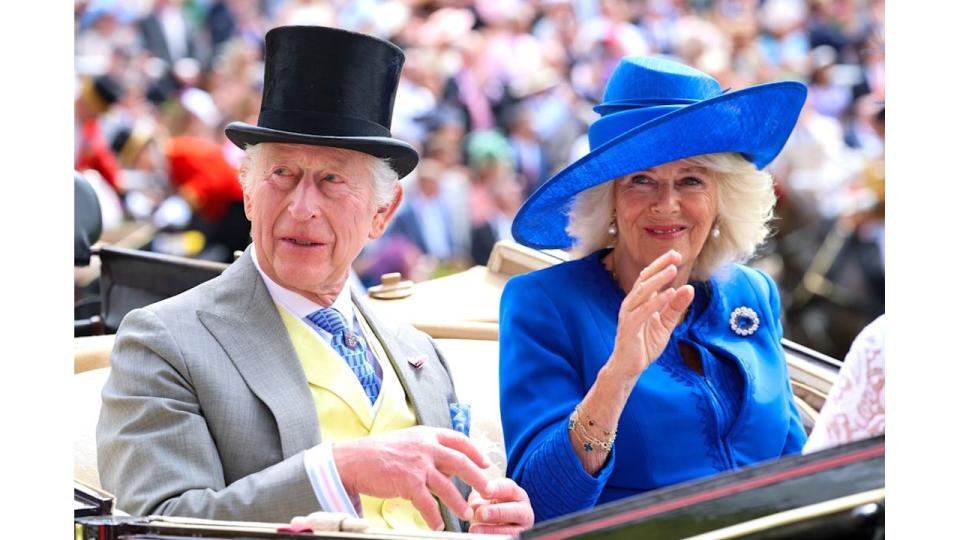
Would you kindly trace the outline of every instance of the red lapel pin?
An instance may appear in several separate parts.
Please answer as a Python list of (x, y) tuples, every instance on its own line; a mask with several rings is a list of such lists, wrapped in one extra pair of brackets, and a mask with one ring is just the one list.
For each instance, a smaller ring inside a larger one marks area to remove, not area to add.
[(415, 357), (409, 357), (407, 360), (410, 365), (416, 369), (420, 369), (423, 365), (427, 358), (427, 354), (423, 354)]

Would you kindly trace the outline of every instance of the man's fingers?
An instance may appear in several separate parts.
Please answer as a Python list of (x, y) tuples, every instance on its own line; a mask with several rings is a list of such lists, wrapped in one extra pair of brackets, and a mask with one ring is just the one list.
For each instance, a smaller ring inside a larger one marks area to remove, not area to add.
[(473, 510), (462, 496), (454, 484), (445, 476), (437, 471), (433, 471), (427, 475), (427, 484), (431, 491), (449, 508), (462, 519), (468, 521), (473, 518)]
[(437, 450), (437, 453), (434, 459), (437, 469), (444, 474), (448, 476), (457, 476), (478, 491), (481, 496), (489, 499), (489, 480), (475, 462), (463, 454), (450, 449), (442, 448)]
[(475, 464), (481, 468), (488, 468), (491, 464), (484, 454), (480, 451), (468, 437), (459, 432), (449, 429), (437, 430), (437, 439), (440, 444), (463, 454), (472, 460)]
[(430, 492), (424, 487), (411, 494), (409, 500), (419, 512), (429, 527), (434, 530), (441, 530), (445, 527), (436, 501)]

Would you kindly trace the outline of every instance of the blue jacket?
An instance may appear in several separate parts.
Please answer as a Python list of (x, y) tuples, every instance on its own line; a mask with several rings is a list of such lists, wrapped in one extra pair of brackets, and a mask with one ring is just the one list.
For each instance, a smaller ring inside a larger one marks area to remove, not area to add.
[[(730, 265), (704, 285), (710, 289), (709, 300), (703, 300), (702, 308), (684, 323), (683, 338), (676, 329), (662, 355), (641, 374), (619, 420), (617, 439), (606, 463), (595, 478), (585, 472), (569, 441), (567, 418), (595, 381), (598, 372), (612, 354), (620, 304), (625, 296), (600, 263), (601, 250), (588, 257), (512, 278), (506, 285), (500, 304), (500, 357), (501, 411), (507, 456), (507, 474), (528, 491), (538, 521), (635, 494), (800, 451), (806, 437), (792, 394), (781, 344), (780, 301), (775, 283), (763, 273), (741, 265)], [(686, 367), (679, 356), (678, 339), (687, 339), (709, 350), (713, 356), (731, 360), (742, 378), (743, 400), (728, 432), (722, 433), (719, 424), (719, 402), (709, 380)], [(752, 335), (740, 336), (730, 328), (730, 314), (739, 306), (751, 307), (759, 316), (759, 327)]]

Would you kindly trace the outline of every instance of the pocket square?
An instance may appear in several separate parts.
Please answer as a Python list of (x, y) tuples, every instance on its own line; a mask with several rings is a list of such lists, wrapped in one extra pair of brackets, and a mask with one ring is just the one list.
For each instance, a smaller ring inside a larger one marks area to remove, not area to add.
[(451, 418), (452, 428), (457, 431), (467, 436), (470, 434), (471, 412), (470, 405), (458, 403), (450, 403), (449, 407)]

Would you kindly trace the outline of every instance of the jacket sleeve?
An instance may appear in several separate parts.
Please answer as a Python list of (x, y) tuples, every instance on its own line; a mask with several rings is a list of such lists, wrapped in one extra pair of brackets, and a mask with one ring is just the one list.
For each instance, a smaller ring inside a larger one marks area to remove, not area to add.
[(134, 515), (163, 514), (217, 519), (280, 522), (321, 509), (306, 473), (302, 452), (227, 485), (216, 443), (209, 429), (192, 384), (191, 377), (177, 341), (163, 322), (148, 309), (131, 311), (121, 325), (111, 359), (111, 373), (102, 393), (103, 402), (97, 429), (98, 463), (103, 487), (116, 495), (119, 508)]
[[(785, 364), (784, 369), (785, 377), (783, 383), (789, 409), (789, 423), (786, 440), (781, 455), (787, 455), (800, 453), (806, 441), (807, 437), (799, 410), (796, 404), (789, 376), (789, 368)], [(772, 316), (775, 320), (775, 338), (780, 350), (781, 361), (786, 362), (780, 343), (783, 338), (783, 329), (781, 317), (781, 302), (777, 285), (770, 276), (761, 272), (768, 292), (769, 304)]]
[(564, 316), (541, 284), (528, 275), (515, 277), (508, 282), (501, 298), (500, 313), (500, 404), (507, 458), (507, 475), (515, 480), (528, 492), (537, 522), (594, 506), (613, 468), (616, 449), (612, 451), (606, 464), (596, 477), (588, 475), (572, 447), (567, 430), (568, 418), (585, 393), (580, 359), (574, 357), (573, 338), (566, 329)]

